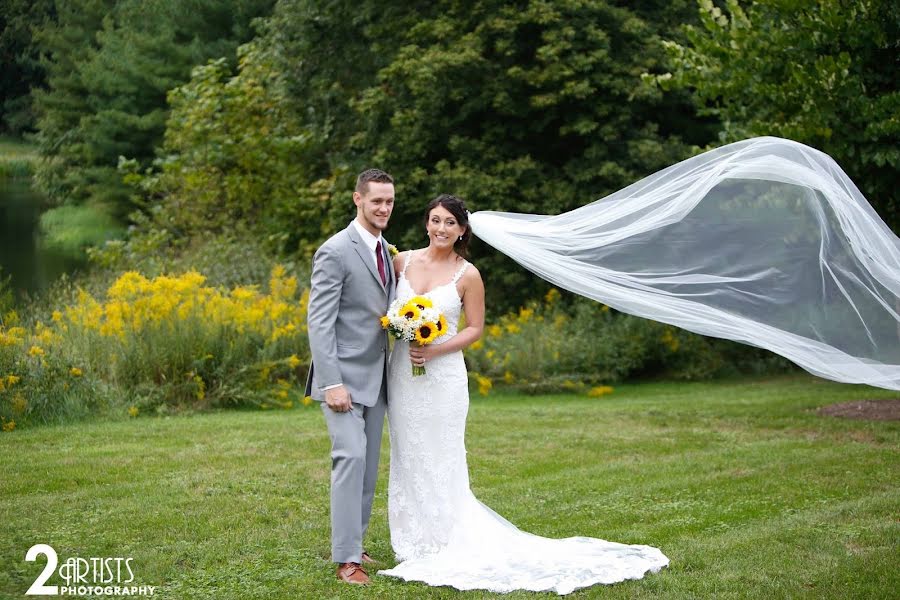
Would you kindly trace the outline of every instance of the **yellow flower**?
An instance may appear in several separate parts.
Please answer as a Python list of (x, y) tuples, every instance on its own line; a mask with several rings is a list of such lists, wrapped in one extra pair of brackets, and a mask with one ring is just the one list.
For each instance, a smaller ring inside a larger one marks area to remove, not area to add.
[(601, 311), (604, 312), (608, 312), (610, 309), (610, 307), (606, 305), (602, 305), (601, 307)]
[(483, 341), (480, 339), (472, 343), (470, 347), (472, 350), (477, 351), (483, 348)]
[(593, 388), (588, 392), (588, 396), (593, 397), (601, 397), (605, 395), (613, 393), (614, 388), (610, 386), (598, 386)]
[(19, 377), (15, 375), (11, 374), (6, 377), (6, 384), (8, 387), (12, 387), (12, 386), (17, 384), (21, 381), (20, 377)]
[(421, 313), (420, 309), (415, 305), (411, 303), (407, 303), (406, 305), (401, 308), (398, 314), (409, 320), (414, 320), (418, 319)]
[(29, 356), (44, 356), (45, 353), (43, 349), (38, 346), (37, 346), (32, 345), (28, 352)]
[(137, 417), (139, 413), (139, 408), (133, 405), (128, 409), (128, 413), (130, 417)]
[(388, 316), (382, 316), (380, 319), (381, 326), (383, 329), (387, 329), (390, 323), (390, 320)]
[(507, 370), (503, 375), (503, 379), (505, 383), (510, 384), (514, 382), (514, 376), (511, 372)]
[(439, 337), (447, 333), (448, 328), (448, 324), (446, 319), (443, 314), (440, 314), (438, 320), (436, 324), (438, 332), (438, 337)]
[(11, 420), (7, 422), (3, 422), (2, 427), (2, 431), (6, 432), (10, 432), (14, 430), (16, 426), (15, 420)]
[(478, 384), (479, 390), (479, 394), (484, 396), (488, 395), (492, 387), (492, 382), (490, 378), (479, 375), (476, 375), (476, 379)]
[(429, 308), (433, 307), (433, 302), (429, 299), (423, 296), (416, 296), (408, 301), (407, 305), (414, 305), (421, 309)]
[(553, 304), (558, 300), (560, 296), (560, 292), (555, 288), (551, 288), (545, 295), (545, 302), (548, 304)]
[(520, 308), (518, 317), (521, 322), (527, 322), (533, 317), (534, 313), (533, 309), (521, 307), (523, 308)]
[(298, 358), (296, 354), (292, 354), (288, 359), (288, 363), (289, 367), (293, 369), (298, 367), (300, 365), (302, 361)]
[(62, 319), (62, 314), (59, 310), (54, 310), (52, 313), (52, 320), (55, 322), (60, 322)]
[(393, 257), (398, 255), (399, 251), (396, 246), (392, 244), (388, 244), (387, 249), (388, 247), (389, 255)]
[(493, 350), (489, 350), (486, 352), (486, 356), (489, 360), (492, 359), (495, 355), (495, 351)]
[(72, 367), (70, 370), (70, 374), (74, 377), (80, 377), (84, 374), (83, 373), (81, 369), (77, 367)]
[(415, 339), (419, 344), (424, 345), (430, 343), (439, 336), (436, 323), (426, 322), (417, 329), (415, 333)]
[(310, 396), (305, 396), (302, 400), (303, 405), (306, 406), (310, 406), (314, 401)]
[(506, 325), (506, 330), (511, 334), (515, 334), (520, 332), (521, 330), (519, 326), (514, 323), (510, 323)]
[(502, 328), (498, 325), (491, 325), (488, 329), (488, 334), (492, 337), (498, 337), (502, 335)]
[(27, 403), (24, 397), (18, 392), (13, 399), (11, 404), (13, 412), (20, 415), (24, 413), (27, 407)]

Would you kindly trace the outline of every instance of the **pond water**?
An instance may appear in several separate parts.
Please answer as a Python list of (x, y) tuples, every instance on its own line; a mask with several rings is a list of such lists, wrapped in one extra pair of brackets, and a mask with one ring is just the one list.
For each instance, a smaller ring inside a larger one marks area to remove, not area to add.
[(0, 181), (0, 277), (10, 276), (12, 285), (18, 297), (43, 290), (63, 273), (68, 272), (80, 265), (79, 261), (49, 250), (42, 246), (38, 224), (43, 202), (41, 195), (31, 188), (29, 179), (13, 179)]

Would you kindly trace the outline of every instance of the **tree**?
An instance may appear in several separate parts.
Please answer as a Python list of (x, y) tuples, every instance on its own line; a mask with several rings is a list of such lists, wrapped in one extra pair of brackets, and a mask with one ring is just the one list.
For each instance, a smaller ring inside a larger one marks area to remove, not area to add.
[[(367, 166), (381, 166), (396, 176), (399, 201), (392, 219), (391, 237), (406, 246), (419, 245), (422, 236), (421, 211), (427, 201), (441, 192), (453, 192), (465, 198), (472, 210), (493, 209), (553, 214), (583, 205), (689, 155), (694, 144), (706, 144), (711, 138), (711, 128), (696, 118), (687, 96), (650, 94), (640, 90), (640, 73), (661, 66), (665, 54), (658, 35), (672, 35), (671, 24), (693, 16), (687, 3), (655, 3), (644, 6), (640, 15), (629, 4), (601, 0), (433, 2), (413, 12), (395, 3), (317, 3), (300, 0), (280, 1), (266, 40), (279, 46), (285, 70), (292, 67), (293, 94), (301, 121), (313, 131), (323, 147), (320, 169), (339, 175), (339, 190), (351, 190), (353, 173)], [(510, 261), (484, 250), (477, 256), (492, 278), (489, 301), (500, 310), (515, 305), (537, 291), (528, 289), (532, 278)], [(345, 223), (353, 213), (347, 192), (333, 199), (330, 222)], [(650, 20), (658, 13), (662, 25)]]
[(60, 0), (57, 4), (57, 19), (40, 30), (37, 38), (44, 53), (49, 89), (35, 93), (40, 116), (38, 124), (43, 162), (37, 174), (38, 181), (54, 204), (88, 205), (123, 218), (132, 208), (129, 192), (116, 168), (121, 155), (147, 165), (154, 159), (154, 148), (161, 143), (167, 115), (166, 92), (188, 80), (192, 67), (214, 57), (233, 56), (237, 45), (252, 38), (252, 19), (268, 14), (275, 0), (192, 0), (188, 2), (172, 0)]
[(720, 119), (724, 127), (719, 141), (725, 143), (758, 135), (774, 135), (800, 141), (829, 153), (847, 172), (892, 229), (900, 230), (900, 92), (897, 75), (900, 64), (900, 12), (892, 0), (755, 0), (745, 8), (735, 0), (727, 0), (724, 11), (709, 0), (699, 0), (701, 27), (687, 27), (687, 43), (671, 40), (666, 44), (674, 65), (671, 72), (645, 77), (666, 90), (692, 90), (703, 113)]
[(32, 29), (41, 26), (45, 20), (51, 19), (55, 13), (54, 3), (50, 0), (0, 0), (0, 132), (6, 131), (14, 135), (21, 135), (32, 130), (34, 126), (34, 117), (31, 105), (31, 89), (42, 86), (44, 81), (44, 73), (39, 61), (39, 52), (32, 36)]

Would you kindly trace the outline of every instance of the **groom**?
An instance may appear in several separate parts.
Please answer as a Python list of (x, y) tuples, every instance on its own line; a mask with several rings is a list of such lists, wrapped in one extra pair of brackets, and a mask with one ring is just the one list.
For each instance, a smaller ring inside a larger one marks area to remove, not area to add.
[(394, 292), (394, 275), (391, 258), (381, 232), (387, 227), (394, 203), (393, 179), (385, 171), (370, 169), (359, 174), (353, 196), (358, 214), (347, 228), (328, 239), (317, 251), (314, 257), (308, 306), (308, 336), (312, 356), (306, 394), (321, 403), (331, 440), (331, 520), (332, 560), (338, 563), (337, 577), (349, 583), (366, 584), (370, 580), (360, 563), (376, 562), (363, 551), (362, 541), (369, 522), (376, 482), (386, 404), (388, 338), (380, 323), (380, 317), (386, 314)]

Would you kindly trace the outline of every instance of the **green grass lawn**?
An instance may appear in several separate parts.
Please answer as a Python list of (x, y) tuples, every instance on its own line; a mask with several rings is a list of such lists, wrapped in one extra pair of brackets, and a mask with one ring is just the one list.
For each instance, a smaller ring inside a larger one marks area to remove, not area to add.
[[(817, 416), (815, 407), (853, 399), (898, 397), (898, 393), (798, 376), (768, 380), (623, 385), (608, 397), (498, 395), (472, 400), (466, 443), (473, 489), (481, 500), (525, 530), (545, 536), (585, 535), (660, 547), (671, 560), (670, 568), (641, 580), (577, 591), (573, 598), (876, 598), (895, 597), (900, 584), (900, 423), (844, 420)], [(275, 412), (233, 412), (37, 428), (0, 435), (4, 472), (0, 502), (0, 597), (20, 598), (46, 562), (24, 562), (25, 551), (35, 543), (51, 544), (62, 562), (69, 557), (133, 557), (134, 583), (159, 586), (154, 597), (229, 599), (484, 597), (491, 594), (428, 587), (375, 576), (372, 587), (360, 589), (336, 582), (329, 554), (328, 507), (329, 466), (327, 433), (320, 411), (311, 409)], [(382, 469), (367, 550), (393, 566), (386, 516), (388, 443), (384, 443)], [(527, 598), (555, 596), (520, 592), (497, 597)], [(49, 585), (63, 584), (55, 575)]]

